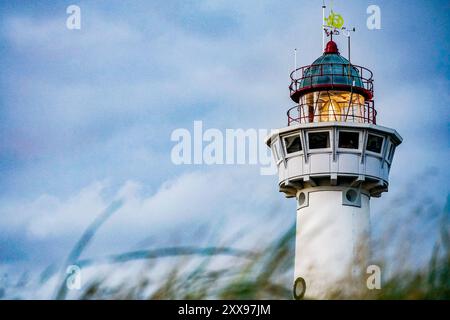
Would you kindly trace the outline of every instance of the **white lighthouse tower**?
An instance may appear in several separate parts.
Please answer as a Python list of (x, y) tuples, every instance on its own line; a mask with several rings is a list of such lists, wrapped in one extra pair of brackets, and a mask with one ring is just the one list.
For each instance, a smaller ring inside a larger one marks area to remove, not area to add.
[(370, 221), (370, 200), (388, 190), (388, 178), (396, 147), (401, 143), (402, 138), (395, 130), (377, 125), (373, 96), (373, 73), (366, 68), (352, 64), (339, 53), (337, 45), (331, 38), (322, 55), (310, 65), (298, 68), (291, 73), (290, 97), (297, 104), (288, 110), (288, 126), (278, 130), (266, 139), (277, 163), (279, 190), (289, 198), (295, 198), (297, 203), (297, 221), (295, 265), (294, 297), (298, 299), (304, 297), (323, 298), (332, 297), (333, 293), (350, 294), (354, 291), (367, 290), (365, 275), (368, 264)]

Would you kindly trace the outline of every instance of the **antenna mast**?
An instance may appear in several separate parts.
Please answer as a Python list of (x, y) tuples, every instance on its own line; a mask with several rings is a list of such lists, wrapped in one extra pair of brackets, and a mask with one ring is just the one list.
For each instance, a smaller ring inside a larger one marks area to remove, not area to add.
[(355, 32), (356, 31), (355, 27), (351, 28), (352, 29), (347, 29), (344, 27), (342, 28), (344, 32), (347, 37), (348, 43), (348, 59), (350, 63), (351, 61), (351, 32)]
[(322, 9), (322, 44), (323, 46), (322, 51), (326, 50), (325, 49), (325, 8), (326, 10), (325, 0), (323, 0)]
[(297, 48), (295, 48), (294, 51), (294, 76), (296, 76), (297, 72)]

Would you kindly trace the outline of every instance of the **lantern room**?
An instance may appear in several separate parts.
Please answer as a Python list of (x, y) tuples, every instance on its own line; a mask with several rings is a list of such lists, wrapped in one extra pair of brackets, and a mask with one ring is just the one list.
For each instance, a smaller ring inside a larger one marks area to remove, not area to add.
[(288, 125), (316, 122), (351, 122), (376, 124), (376, 112), (373, 99), (373, 74), (369, 69), (355, 65), (341, 55), (335, 42), (331, 39), (327, 44), (323, 54), (310, 65), (298, 68), (291, 73), (291, 85), (289, 86), (291, 99), (298, 104), (288, 110)]

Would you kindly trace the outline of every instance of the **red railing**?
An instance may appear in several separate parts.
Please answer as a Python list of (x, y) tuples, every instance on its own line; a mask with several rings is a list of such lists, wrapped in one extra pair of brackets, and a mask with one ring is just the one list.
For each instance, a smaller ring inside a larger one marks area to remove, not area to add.
[[(345, 86), (351, 87), (354, 82), (356, 84), (352, 88), (356, 89), (360, 88), (366, 94), (366, 98), (371, 99), (373, 96), (373, 73), (368, 69), (359, 65), (336, 63), (326, 63), (322, 64), (316, 64), (300, 67), (290, 73), (291, 83), (289, 87), (291, 95), (292, 96), (296, 94), (300, 91), (307, 91), (316, 88), (328, 87), (329, 88), (337, 88)], [(315, 79), (321, 77), (329, 77), (325, 83), (322, 79)], [(346, 78), (350, 81), (342, 82), (342, 77)], [(357, 73), (359, 76), (352, 75), (352, 71)]]
[(288, 121), (288, 125), (317, 122), (348, 122), (367, 123), (376, 124), (377, 111), (375, 109), (373, 100), (364, 101), (364, 104), (355, 103), (349, 104), (348, 102), (338, 103), (339, 112), (334, 111), (337, 108), (329, 108), (323, 111), (322, 104), (313, 105), (304, 103), (303, 104), (299, 104), (291, 108), (287, 111)]

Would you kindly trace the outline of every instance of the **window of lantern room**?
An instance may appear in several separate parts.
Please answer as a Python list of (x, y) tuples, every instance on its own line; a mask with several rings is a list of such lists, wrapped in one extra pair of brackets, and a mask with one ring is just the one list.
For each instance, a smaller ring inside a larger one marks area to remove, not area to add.
[(301, 151), (302, 149), (301, 141), (299, 133), (294, 135), (284, 137), (284, 144), (286, 149), (285, 149), (287, 154), (293, 154)]
[(330, 136), (329, 131), (323, 131), (321, 132), (309, 132), (308, 135), (308, 145), (309, 149), (326, 149), (330, 147)]
[(345, 91), (323, 91), (308, 93), (301, 97), (300, 104), (300, 110), (302, 122), (332, 122), (336, 121), (351, 122), (365, 122), (364, 119), (365, 110), (366, 106), (364, 97), (362, 95)]
[(368, 135), (366, 149), (368, 151), (376, 153), (381, 153), (383, 142), (383, 137), (377, 135), (369, 134)]
[(391, 162), (393, 158), (395, 150), (395, 146), (391, 141), (391, 143), (387, 159), (388, 159), (389, 162)]
[(338, 146), (339, 148), (350, 149), (358, 149), (359, 147), (359, 134), (358, 132), (348, 131), (339, 131), (339, 139)]
[(278, 162), (282, 160), (282, 155), (279, 144), (279, 140), (278, 139), (274, 141), (272, 145), (272, 149), (276, 162)]

